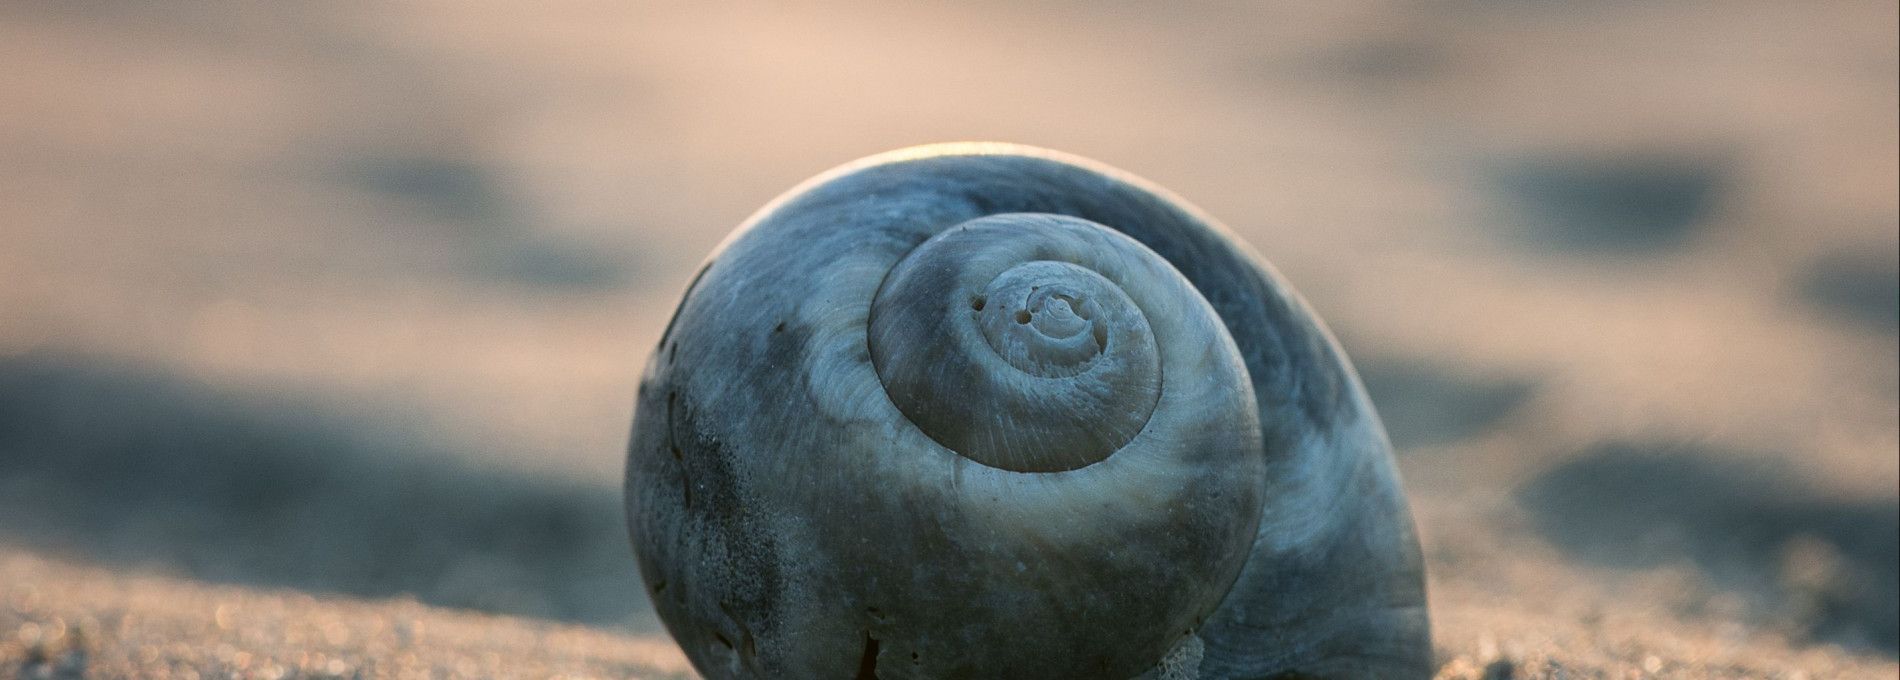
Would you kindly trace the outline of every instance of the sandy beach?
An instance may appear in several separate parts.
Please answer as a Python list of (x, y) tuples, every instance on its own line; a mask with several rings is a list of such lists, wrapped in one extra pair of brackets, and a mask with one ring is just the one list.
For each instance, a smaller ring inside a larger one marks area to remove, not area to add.
[(750, 213), (808, 176), (864, 155), (922, 143), (979, 139), (1034, 144), (1094, 158), (1164, 185), (1225, 222), (1298, 286), (1350, 353), (1390, 432), (1423, 541), (1441, 678), (1892, 678), (1900, 676), (1900, 189), (1900, 51), (1892, 2), (1519, 3), (1467, 0), (1196, 4), (980, 3), (955, 7), (838, 3), (740, 9), (681, 4), (76, 3), (29, 0), (0, 6), (0, 678), (669, 678), (692, 672), (647, 605), (628, 547), (619, 493), (638, 374), (700, 259)]

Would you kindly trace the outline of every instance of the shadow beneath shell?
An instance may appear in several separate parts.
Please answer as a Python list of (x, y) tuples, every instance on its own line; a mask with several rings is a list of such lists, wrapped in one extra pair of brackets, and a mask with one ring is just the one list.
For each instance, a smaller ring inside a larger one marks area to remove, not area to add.
[(0, 359), (0, 539), (110, 565), (153, 568), (205, 580), (372, 597), (410, 595), (431, 604), (600, 624), (631, 623), (646, 607), (624, 532), (619, 488), (540, 479), (455, 464), (449, 452), (400, 426), (345, 417), (312, 401), (278, 394), (236, 394), (130, 366), (77, 357), (30, 355)]

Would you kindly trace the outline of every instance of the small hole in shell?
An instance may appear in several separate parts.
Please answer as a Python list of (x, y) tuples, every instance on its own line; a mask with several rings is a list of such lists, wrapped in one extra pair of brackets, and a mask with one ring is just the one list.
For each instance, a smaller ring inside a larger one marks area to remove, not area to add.
[(1028, 324), (1031, 319), (1031, 314), (1026, 310), (1018, 310), (1015, 314), (1015, 321), (1019, 324)]
[(986, 304), (986, 297), (979, 296), (972, 299), (971, 304), (972, 310), (981, 312)]

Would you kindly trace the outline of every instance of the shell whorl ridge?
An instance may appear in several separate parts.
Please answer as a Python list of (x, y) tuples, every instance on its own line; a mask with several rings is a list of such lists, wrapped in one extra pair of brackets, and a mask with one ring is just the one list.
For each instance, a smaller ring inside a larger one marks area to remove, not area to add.
[(1419, 552), (1382, 429), (1342, 353), (1290, 288), (1214, 222), (1162, 191), (1094, 163), (1022, 146), (960, 145), (916, 148), (863, 161), (816, 178), (769, 205), (720, 246), (690, 286), (642, 380), (627, 464), (628, 517), (636, 554), (657, 613), (701, 673), (709, 677), (1336, 677), (1421, 677), (1429, 673), (1430, 647)]

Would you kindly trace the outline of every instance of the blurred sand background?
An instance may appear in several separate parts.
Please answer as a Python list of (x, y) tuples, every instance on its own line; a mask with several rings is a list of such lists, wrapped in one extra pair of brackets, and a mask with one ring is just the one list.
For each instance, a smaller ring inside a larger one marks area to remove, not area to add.
[(623, 534), (618, 483), (637, 374), (696, 264), (743, 217), (808, 175), (863, 155), (924, 142), (972, 139), (1024, 142), (1097, 158), (1169, 187), (1222, 219), (1282, 269), (1327, 320), (1358, 364), (1394, 438), (1426, 546), (1442, 677), (1895, 677), (1900, 635), (1900, 438), (1896, 6), (1891, 2), (1368, 0), (1211, 4), (1038, 2), (961, 4), (283, 3), (12, 0), (0, 6), (0, 677), (652, 677), (689, 673), (645, 603)]

